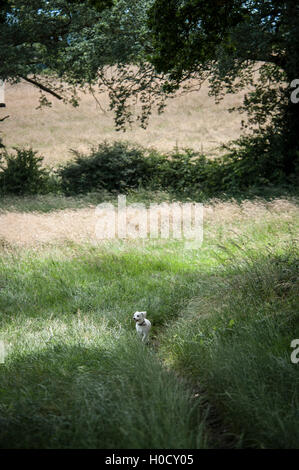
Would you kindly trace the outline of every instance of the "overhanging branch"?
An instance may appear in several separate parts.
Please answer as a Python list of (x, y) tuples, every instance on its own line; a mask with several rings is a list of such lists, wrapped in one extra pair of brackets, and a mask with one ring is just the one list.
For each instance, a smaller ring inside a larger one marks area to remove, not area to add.
[(62, 100), (63, 98), (63, 97), (59, 95), (54, 91), (42, 84), (30, 78), (22, 76), (20, 76), (22, 79), (32, 84), (42, 90), (52, 95), (59, 100)]

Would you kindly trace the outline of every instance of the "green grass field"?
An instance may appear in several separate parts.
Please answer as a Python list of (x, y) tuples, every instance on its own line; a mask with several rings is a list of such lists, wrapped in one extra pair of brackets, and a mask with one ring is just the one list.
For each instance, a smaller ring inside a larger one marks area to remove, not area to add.
[[(78, 243), (68, 240), (37, 245), (14, 246), (8, 239), (1, 238), (0, 283), (1, 340), (5, 343), (5, 361), (0, 366), (0, 444), (2, 448), (163, 448), (182, 449), (229, 447), (286, 448), (299, 446), (298, 412), (299, 365), (291, 362), (291, 340), (299, 338), (298, 285), (298, 200), (291, 198), (266, 202), (261, 199), (245, 203), (215, 201), (204, 208), (204, 242), (199, 249), (187, 249), (181, 240), (114, 241), (102, 244)], [(143, 345), (137, 340), (132, 316), (135, 310), (146, 310), (153, 326), (149, 345)], [(58, 200), (40, 201), (41, 212), (52, 214), (51, 209), (73, 208), (75, 201)], [(5, 209), (13, 207), (24, 212), (26, 203), (10, 198)], [(29, 201), (28, 211), (39, 209)]]

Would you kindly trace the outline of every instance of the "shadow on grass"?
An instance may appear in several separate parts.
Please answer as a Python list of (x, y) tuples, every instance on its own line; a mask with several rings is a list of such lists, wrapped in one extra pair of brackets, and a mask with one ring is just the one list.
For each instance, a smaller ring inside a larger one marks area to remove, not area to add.
[[(223, 202), (235, 201), (241, 203), (245, 200), (252, 200), (261, 199), (266, 202), (278, 198), (299, 197), (299, 188), (290, 186), (271, 186), (251, 188), (245, 191), (234, 190), (224, 193), (215, 193), (215, 195), (206, 196), (200, 193), (194, 193), (193, 197), (170, 193), (166, 191), (153, 191), (144, 189), (134, 190), (130, 190), (126, 195), (128, 204), (137, 202), (143, 203), (148, 207), (150, 203), (158, 203), (175, 201), (188, 202), (191, 200), (208, 204), (211, 199), (216, 199)], [(0, 216), (2, 211), (30, 212), (45, 213), (67, 209), (72, 210), (88, 208), (92, 208), (101, 203), (106, 202), (117, 204), (117, 193), (104, 192), (93, 192), (85, 194), (78, 194), (74, 196), (66, 196), (62, 194), (49, 193), (44, 195), (24, 196), (4, 196), (0, 198)]]
[(199, 399), (195, 400), (191, 398), (191, 393), (186, 384), (171, 373), (164, 370), (153, 352), (129, 335), (121, 336), (116, 340), (111, 331), (103, 340), (106, 345), (95, 346), (56, 344), (48, 346), (42, 350), (17, 357), (11, 356), (2, 367), (1, 380), (1, 417), (0, 436), (1, 448), (134, 448), (202, 448), (206, 445), (203, 433), (204, 428)]

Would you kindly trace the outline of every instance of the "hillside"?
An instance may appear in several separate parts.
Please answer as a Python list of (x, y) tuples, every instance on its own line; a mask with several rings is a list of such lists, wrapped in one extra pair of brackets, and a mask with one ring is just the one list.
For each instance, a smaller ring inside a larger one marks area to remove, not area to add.
[(100, 95), (101, 108), (90, 94), (81, 94), (81, 105), (77, 108), (63, 104), (54, 98), (51, 108), (36, 109), (39, 104), (39, 90), (27, 83), (20, 83), (15, 85), (6, 85), (5, 97), (6, 101), (6, 108), (0, 108), (0, 118), (6, 115), (11, 116), (1, 124), (1, 131), (5, 142), (8, 147), (19, 146), (31, 146), (34, 150), (38, 150), (44, 157), (47, 164), (65, 161), (71, 158), (69, 149), (86, 150), (91, 146), (105, 140), (127, 140), (138, 143), (147, 147), (154, 147), (162, 151), (169, 151), (176, 145), (183, 147), (191, 147), (198, 150), (202, 150), (206, 153), (214, 154), (219, 144), (226, 142), (239, 136), (241, 117), (238, 113), (229, 113), (228, 108), (240, 102), (241, 96), (227, 96), (224, 101), (216, 105), (213, 98), (208, 96), (208, 86), (203, 86), (201, 90), (169, 100), (166, 110), (162, 115), (153, 114), (147, 129), (142, 129), (136, 126), (125, 133), (116, 131), (114, 127), (113, 114), (108, 108), (108, 95)]

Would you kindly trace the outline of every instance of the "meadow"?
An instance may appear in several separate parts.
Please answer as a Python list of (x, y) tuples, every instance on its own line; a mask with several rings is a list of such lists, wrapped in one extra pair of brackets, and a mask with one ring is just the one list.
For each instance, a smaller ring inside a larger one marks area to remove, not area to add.
[(52, 106), (39, 109), (39, 91), (31, 85), (24, 83), (13, 85), (7, 84), (5, 90), (6, 108), (0, 109), (0, 117), (7, 115), (11, 117), (4, 121), (1, 130), (2, 135), (8, 148), (30, 146), (44, 156), (46, 164), (52, 165), (61, 163), (71, 159), (70, 148), (83, 152), (103, 141), (125, 140), (148, 147), (152, 147), (164, 152), (170, 151), (176, 146), (193, 148), (202, 152), (214, 154), (220, 144), (238, 137), (240, 133), (241, 116), (236, 112), (229, 113), (228, 108), (239, 105), (243, 97), (239, 95), (228, 96), (219, 105), (215, 104), (214, 99), (208, 95), (208, 87), (204, 85), (201, 91), (179, 96), (169, 100), (168, 105), (164, 113), (160, 115), (153, 113), (147, 129), (142, 129), (135, 124), (124, 133), (115, 131), (113, 114), (109, 109), (108, 94), (104, 93), (97, 95), (98, 104), (90, 93), (79, 93), (80, 101), (80, 106), (75, 108), (70, 104), (65, 104), (53, 99)]
[[(296, 241), (298, 226), (297, 200), (284, 198), (268, 202), (258, 200), (241, 203), (214, 201), (204, 207), (204, 242), (199, 249), (187, 249), (182, 240), (136, 240), (101, 242), (92, 239), (75, 242), (75, 235), (81, 234), (83, 209), (71, 210), (71, 217), (78, 222), (77, 232), (69, 231), (65, 216), (69, 209), (45, 213), (27, 212), (27, 227), (33, 217), (50, 217), (64, 235), (59, 240), (55, 231), (48, 240), (24, 237), (18, 244), (7, 233), (1, 235), (1, 335), (6, 351), (5, 361), (1, 366), (1, 447), (26, 448), (185, 448), (250, 447), (281, 448), (296, 447), (298, 443), (298, 365), (291, 362), (291, 340), (299, 336), (297, 292), (298, 286), (298, 255)], [(146, 309), (153, 324), (150, 344), (144, 345), (137, 340), (132, 317), (134, 311)], [(23, 230), (16, 216), (16, 229)]]
[[(18, 197), (6, 196), (0, 199), (0, 337), (5, 349), (4, 362), (0, 364), (0, 448), (202, 449), (214, 448), (297, 448), (299, 440), (298, 414), (299, 364), (291, 362), (291, 340), (299, 338), (298, 283), (298, 197), (280, 193), (274, 189), (267, 197), (210, 199), (204, 202), (203, 244), (193, 248), (180, 239), (133, 239), (102, 241), (95, 236), (95, 207), (100, 202), (116, 202), (116, 195), (93, 193), (69, 197), (57, 194)], [(88, 117), (88, 103), (74, 111), (67, 108), (32, 111), (31, 98), (18, 88), (14, 95), (9, 89), (7, 115), (13, 111), (12, 120), (5, 121), (5, 140), (10, 146), (29, 144), (44, 153), (47, 163), (53, 164), (69, 158), (66, 149), (115, 137), (110, 116), (109, 130), (95, 134), (95, 119)], [(221, 125), (228, 111), (220, 107), (218, 115), (208, 104), (209, 112), (187, 106), (197, 105), (189, 96), (184, 108), (173, 101), (167, 115), (155, 116), (150, 131), (134, 131), (125, 137), (149, 145), (173, 146), (177, 135), (185, 136), (178, 144), (191, 145), (196, 141), (200, 148), (201, 119), (207, 119), (208, 136), (203, 143), (204, 149), (214, 131), (218, 143), (238, 133), (237, 121)], [(149, 344), (143, 346), (136, 336), (133, 314), (137, 310), (145, 310), (153, 325)], [(170, 202), (168, 193), (137, 190), (128, 194), (127, 202)], [(186, 115), (198, 125), (193, 136), (184, 119)], [(183, 127), (175, 132), (178, 121)]]

